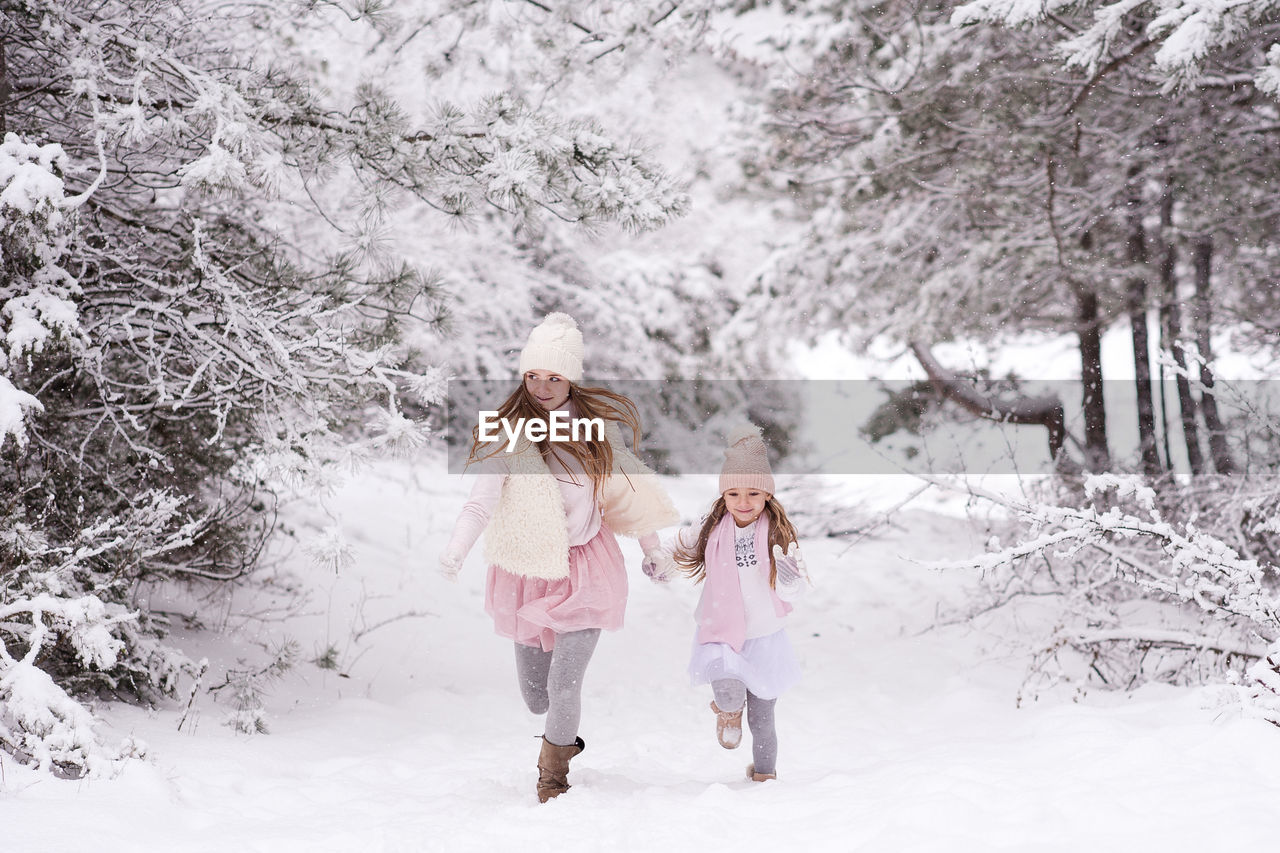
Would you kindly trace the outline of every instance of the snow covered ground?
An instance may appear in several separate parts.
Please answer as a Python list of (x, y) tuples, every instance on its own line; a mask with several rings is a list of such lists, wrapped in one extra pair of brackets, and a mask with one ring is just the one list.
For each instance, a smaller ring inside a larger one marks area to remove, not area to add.
[[(179, 638), (191, 655), (210, 657), (212, 680), (288, 636), (299, 644), (301, 661), (268, 695), (270, 735), (242, 736), (221, 724), (229, 709), (203, 694), (182, 732), (176, 727), (183, 709), (107, 708), (112, 737), (134, 736), (148, 744), (150, 759), (133, 762), (119, 778), (72, 782), (40, 776), (0, 756), (0, 849), (7, 853), (199, 851), (700, 851), (742, 849), (828, 851), (1201, 851), (1272, 849), (1280, 826), (1280, 731), (1267, 724), (1206, 711), (1203, 691), (1149, 688), (1129, 696), (1090, 694), (1081, 702), (1055, 697), (1014, 707), (1026, 660), (997, 639), (965, 626), (932, 628), (937, 610), (962, 599), (970, 577), (929, 569), (927, 561), (971, 553), (981, 546), (963, 519), (926, 504), (854, 548), (835, 540), (803, 542), (816, 587), (790, 620), (806, 679), (778, 703), (780, 780), (757, 785), (742, 778), (750, 748), (728, 752), (716, 745), (707, 689), (688, 687), (684, 673), (696, 590), (685, 582), (656, 587), (634, 571), (627, 627), (603, 637), (587, 676), (582, 733), (589, 748), (572, 763), (570, 793), (540, 806), (533, 793), (540, 722), (519, 701), (510, 645), (494, 635), (482, 607), (483, 569), (477, 547), (456, 586), (437, 577), (433, 563), (469, 485), (434, 458), (411, 465), (381, 465), (321, 504), (291, 507), (286, 522), (300, 533), (339, 521), (354, 546), (355, 564), (336, 573), (312, 566), (298, 548), (280, 555), (270, 584), (221, 603), (222, 623)], [(677, 506), (691, 519), (710, 503), (714, 478), (670, 479)], [(868, 498), (902, 490), (900, 477), (861, 484)], [(313, 664), (332, 645), (336, 671)], [(310, 592), (305, 605), (288, 607), (299, 589)], [(628, 540), (623, 549), (638, 567), (639, 550)]]

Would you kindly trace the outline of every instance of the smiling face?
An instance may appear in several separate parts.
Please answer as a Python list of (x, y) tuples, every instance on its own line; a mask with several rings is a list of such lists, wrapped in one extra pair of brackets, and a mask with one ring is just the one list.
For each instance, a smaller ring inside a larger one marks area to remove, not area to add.
[(723, 496), (727, 507), (738, 527), (745, 527), (759, 517), (769, 496), (767, 492), (755, 489), (739, 488), (732, 488), (724, 492)]
[(525, 387), (543, 409), (549, 411), (557, 409), (564, 405), (568, 400), (571, 383), (561, 375), (550, 371), (540, 370), (529, 370), (524, 375)]

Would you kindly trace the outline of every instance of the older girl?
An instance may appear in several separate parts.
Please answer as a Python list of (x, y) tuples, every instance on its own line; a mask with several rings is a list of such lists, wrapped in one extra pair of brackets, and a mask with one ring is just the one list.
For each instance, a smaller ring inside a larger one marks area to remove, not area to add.
[(483, 462), (483, 469), (457, 519), (452, 537), (439, 561), (442, 575), (453, 580), (481, 532), (485, 532), (484, 555), (489, 566), (484, 603), (498, 634), (514, 641), (518, 680), (524, 701), (532, 713), (547, 714), (538, 761), (537, 797), (541, 803), (568, 790), (569, 760), (586, 749), (579, 730), (583, 677), (602, 630), (618, 630), (623, 623), (628, 587), (622, 556), (614, 534), (638, 538), (647, 558), (659, 551), (657, 530), (675, 523), (679, 516), (654, 475), (624, 444), (619, 425), (630, 427), (634, 446), (641, 432), (635, 405), (623, 395), (582, 385), (583, 339), (575, 321), (564, 313), (552, 313), (532, 331), (518, 361), (523, 380), (497, 411), (499, 420), (548, 419), (549, 412), (564, 411), (571, 418), (600, 419), (605, 425), (603, 437), (590, 430), (580, 430), (576, 441), (518, 439), (508, 454), (506, 437), (487, 446), (475, 431), (469, 462)]

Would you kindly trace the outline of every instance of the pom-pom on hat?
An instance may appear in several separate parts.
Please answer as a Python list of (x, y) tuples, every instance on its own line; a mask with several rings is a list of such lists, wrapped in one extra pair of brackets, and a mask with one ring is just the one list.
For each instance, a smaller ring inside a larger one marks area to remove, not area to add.
[(725, 457), (719, 479), (719, 489), (721, 493), (733, 488), (756, 489), (772, 494), (776, 489), (760, 428), (748, 422), (733, 429), (728, 436)]
[(544, 370), (556, 373), (575, 383), (580, 382), (583, 376), (583, 363), (584, 347), (582, 334), (573, 318), (563, 312), (554, 312), (546, 316), (543, 321), (530, 332), (526, 345), (520, 354), (519, 367), (521, 375), (531, 370)]

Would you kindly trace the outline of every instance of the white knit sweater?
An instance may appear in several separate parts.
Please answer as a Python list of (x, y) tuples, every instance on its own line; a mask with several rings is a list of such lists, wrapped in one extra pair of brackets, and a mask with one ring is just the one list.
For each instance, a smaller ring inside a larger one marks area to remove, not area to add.
[[(507, 470), (497, 502), (490, 515), (485, 533), (484, 555), (487, 562), (518, 575), (552, 580), (569, 577), (568, 552), (570, 546), (563, 495), (558, 483), (535, 446), (521, 438), (512, 454), (502, 454)], [(605, 436), (614, 453), (613, 473), (606, 479), (599, 507), (603, 523), (616, 534), (639, 538), (678, 522), (678, 514), (653, 472), (626, 447), (616, 423), (607, 421)], [(473, 546), (478, 530), (472, 531), (463, 516), (459, 517), (447, 553), (460, 563)]]

